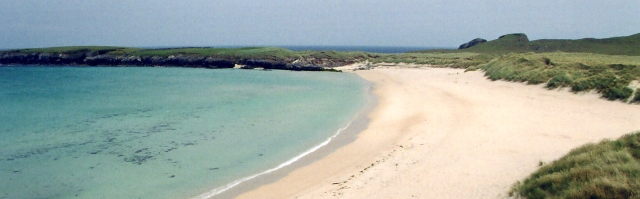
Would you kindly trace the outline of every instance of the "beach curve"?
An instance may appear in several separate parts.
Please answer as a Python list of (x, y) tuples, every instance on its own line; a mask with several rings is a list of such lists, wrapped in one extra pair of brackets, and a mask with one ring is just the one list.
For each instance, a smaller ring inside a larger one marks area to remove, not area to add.
[(593, 93), (577, 95), (566, 91), (545, 89), (541, 86), (533, 86), (517, 83), (487, 80), (480, 72), (465, 72), (461, 69), (392, 67), (354, 72), (374, 84), (374, 92), (378, 97), (378, 106), (370, 113), (371, 122), (355, 141), (306, 166), (296, 169), (277, 181), (242, 194), (238, 198), (465, 198), (506, 198), (508, 189), (517, 181), (522, 179), (535, 170), (540, 162), (549, 162), (558, 158), (577, 146), (605, 138), (614, 138), (640, 129), (640, 106), (603, 100)]

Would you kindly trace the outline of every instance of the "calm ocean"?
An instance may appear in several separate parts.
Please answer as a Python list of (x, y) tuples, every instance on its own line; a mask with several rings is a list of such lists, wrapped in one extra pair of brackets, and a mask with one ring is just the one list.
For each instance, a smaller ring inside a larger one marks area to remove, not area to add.
[(353, 74), (320, 72), (265, 71), (223, 69), (217, 70), (174, 68), (96, 67), (28, 67), (2, 66), (0, 70), (0, 174), (0, 198), (185, 198), (226, 186), (240, 179), (272, 169), (321, 144), (347, 125), (367, 102), (368, 83)]

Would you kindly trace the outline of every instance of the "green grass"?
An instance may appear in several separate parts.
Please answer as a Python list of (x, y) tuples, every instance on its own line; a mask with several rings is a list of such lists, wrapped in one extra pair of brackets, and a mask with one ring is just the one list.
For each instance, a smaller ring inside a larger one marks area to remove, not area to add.
[(107, 46), (68, 46), (64, 47), (40, 48), (26, 49), (14, 50), (10, 50), (15, 52), (32, 53), (65, 53), (86, 52), (96, 51), (105, 52), (109, 52), (119, 50), (123, 50), (132, 49), (134, 48), (115, 47)]
[(596, 144), (588, 144), (573, 150), (563, 157), (549, 164), (545, 164), (523, 181), (515, 184), (510, 191), (511, 196), (521, 197), (530, 199), (547, 198), (609, 198), (613, 199), (640, 198), (640, 131), (622, 137), (613, 141), (606, 140)]
[(640, 104), (640, 88), (639, 88), (638, 89), (637, 88), (635, 92), (635, 96), (631, 101), (631, 103), (635, 103)]
[(236, 60), (259, 59), (279, 61), (292, 62), (302, 58), (322, 60), (355, 61), (362, 61), (377, 56), (370, 53), (360, 52), (317, 51), (293, 51), (282, 48), (272, 47), (257, 47), (235, 48), (178, 48), (156, 49), (129, 48), (123, 47), (93, 46), (72, 46), (70, 47), (38, 48), (32, 49), (7, 50), (2, 52), (42, 53), (60, 53), (75, 54), (91, 52), (95, 52), (98, 54), (106, 54), (120, 56), (137, 56), (146, 57), (157, 56), (166, 57), (174, 55), (189, 55), (206, 56), (224, 59)]
[(633, 80), (640, 80), (640, 56), (605, 55), (601, 54), (581, 53), (565, 53), (557, 52), (555, 53), (525, 53), (501, 55), (485, 64), (470, 68), (467, 70), (483, 69), (487, 77), (492, 80), (503, 80), (519, 82), (525, 82), (528, 84), (539, 84), (546, 83), (546, 87), (552, 89), (566, 87), (570, 87), (573, 92), (580, 92), (594, 90), (602, 94), (603, 97), (610, 100), (620, 100), (625, 101), (631, 97), (634, 91), (628, 87)]
[(129, 53), (129, 55), (140, 56), (167, 56), (181, 54), (188, 54), (204, 56), (214, 56), (222, 58), (234, 57), (239, 58), (253, 58), (257, 59), (262, 58), (272, 58), (283, 59), (287, 58), (296, 57), (296, 54), (292, 51), (280, 48), (264, 47), (252, 47), (248, 48), (182, 48), (160, 49), (145, 49)]
[(124, 54), (136, 56), (164, 56), (162, 57), (181, 54), (189, 55), (208, 56), (224, 59), (231, 59), (235, 60), (248, 59), (262, 59), (284, 61), (294, 61), (303, 58), (328, 59), (333, 60), (350, 60), (348, 61), (365, 59), (371, 56), (371, 54), (362, 52), (348, 52), (326, 51), (293, 51), (282, 48), (272, 47), (249, 47), (245, 48), (184, 48), (162, 49), (143, 49), (136, 51), (118, 54)]
[(485, 63), (493, 58), (493, 56), (484, 54), (464, 52), (432, 52), (409, 53), (397, 54), (376, 54), (367, 60), (373, 63), (396, 63), (421, 64), (450, 67), (459, 68), (465, 68)]
[(498, 39), (480, 44), (467, 49), (460, 50), (460, 51), (482, 53), (495, 54), (516, 53), (532, 51), (529, 48), (529, 39), (525, 34), (521, 33), (516, 33), (512, 34), (505, 35)]
[(600, 39), (588, 38), (575, 40), (553, 39), (548, 39), (529, 41), (527, 36), (521, 33), (505, 35), (501, 38), (474, 46), (460, 51), (469, 52), (497, 54), (531, 52), (536, 52), (540, 53), (545, 52), (584, 52), (611, 55), (625, 55), (640, 56), (640, 34), (636, 34), (628, 36)]

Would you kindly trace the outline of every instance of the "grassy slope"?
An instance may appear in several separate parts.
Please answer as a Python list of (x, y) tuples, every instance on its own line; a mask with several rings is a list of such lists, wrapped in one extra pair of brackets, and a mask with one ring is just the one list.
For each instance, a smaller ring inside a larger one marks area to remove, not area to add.
[(482, 52), (489, 55), (494, 55), (495, 58), (485, 63), (470, 67), (469, 70), (481, 69), (485, 71), (485, 75), (493, 80), (501, 80), (524, 82), (531, 84), (537, 84), (546, 83), (548, 88), (570, 87), (572, 91), (577, 92), (596, 90), (605, 98), (611, 100), (619, 100), (640, 103), (640, 89), (635, 89), (628, 87), (632, 81), (640, 81), (640, 34), (604, 39), (556, 40), (543, 40), (531, 41), (523, 34), (509, 34), (499, 39), (478, 45), (461, 51), (466, 52)]
[(101, 46), (65, 46), (67, 47), (63, 47), (41, 48), (28, 49), (14, 50), (10, 50), (13, 51), (28, 53), (63, 53), (84, 52), (95, 51), (108, 52), (118, 50), (123, 50), (128, 48), (119, 47)]
[(606, 140), (596, 144), (588, 144), (573, 150), (562, 158), (542, 167), (522, 182), (514, 184), (510, 194), (531, 199), (544, 198), (618, 198), (640, 198), (640, 153), (640, 132), (627, 135), (613, 141)]
[(238, 48), (234, 49), (226, 48), (183, 48), (161, 49), (145, 49), (129, 53), (130, 55), (141, 56), (167, 56), (179, 54), (191, 54), (205, 56), (230, 57), (249, 57), (257, 59), (266, 57), (283, 59), (296, 56), (296, 54), (291, 51), (284, 49), (279, 48), (263, 47), (251, 47), (249, 48)]
[(603, 39), (594, 39), (590, 38), (577, 40), (539, 40), (531, 42), (535, 51), (542, 52), (558, 51), (569, 52), (588, 52), (601, 54), (618, 55), (631, 55), (640, 56), (640, 33), (625, 37), (618, 37)]
[(528, 37), (524, 34), (520, 33), (511, 34), (505, 35), (498, 39), (477, 45), (467, 49), (461, 50), (459, 51), (470, 52), (482, 53), (489, 54), (494, 54), (517, 53), (532, 51), (529, 48), (529, 42)]
[(467, 49), (461, 50), (465, 52), (488, 53), (499, 54), (519, 52), (536, 52), (540, 53), (545, 52), (554, 52), (558, 51), (567, 52), (583, 52), (613, 55), (623, 55), (640, 56), (640, 34), (636, 34), (623, 37), (617, 37), (602, 39), (596, 39), (590, 38), (575, 40), (567, 40), (549, 39), (529, 41), (526, 35), (520, 33), (516, 34), (510, 34), (498, 39), (477, 45)]
[(425, 64), (431, 65), (452, 67), (461, 68), (466, 68), (470, 66), (474, 66), (483, 63), (485, 63), (493, 57), (491, 56), (485, 56), (481, 54), (477, 53), (461, 52), (432, 52), (428, 53), (415, 53), (393, 54), (380, 54), (368, 60), (374, 63), (402, 63)]
[(633, 88), (628, 87), (633, 80), (640, 81), (640, 56), (605, 55), (588, 53), (564, 53), (556, 52), (554, 53), (529, 53), (511, 54), (503, 55), (485, 64), (468, 68), (469, 71), (478, 68), (484, 70), (487, 77), (493, 80), (499, 80), (501, 79), (509, 81), (526, 82), (529, 84), (537, 84), (546, 83), (547, 88), (553, 89), (561, 87), (570, 87), (573, 92), (579, 92), (588, 91), (594, 89), (603, 95), (606, 99), (613, 100), (626, 100), (630, 98), (634, 92)]

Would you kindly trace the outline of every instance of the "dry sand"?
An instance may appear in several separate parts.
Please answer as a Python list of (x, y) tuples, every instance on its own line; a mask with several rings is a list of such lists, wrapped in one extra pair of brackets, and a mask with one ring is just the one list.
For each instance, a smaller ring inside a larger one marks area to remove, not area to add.
[(487, 80), (481, 72), (465, 72), (459, 69), (417, 68), (398, 68), (397, 67), (354, 72), (374, 84), (374, 94), (379, 97), (378, 104), (369, 116), (371, 120), (366, 130), (360, 133), (355, 141), (308, 165), (297, 169), (280, 179), (239, 196), (241, 198), (504, 198), (513, 183), (526, 177), (537, 168), (540, 161), (549, 162), (562, 156), (572, 149), (589, 142), (595, 142), (605, 138), (613, 139), (625, 134), (640, 130), (640, 106), (602, 100), (595, 94), (573, 94), (567, 91), (547, 90), (542, 87), (509, 82)]

